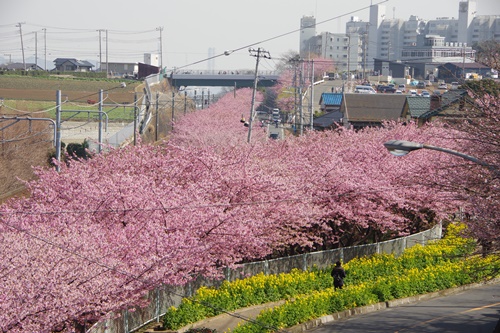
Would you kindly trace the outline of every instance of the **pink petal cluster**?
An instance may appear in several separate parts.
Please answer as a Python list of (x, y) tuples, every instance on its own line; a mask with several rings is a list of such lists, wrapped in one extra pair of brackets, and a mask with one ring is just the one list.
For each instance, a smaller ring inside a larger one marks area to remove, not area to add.
[[(360, 229), (372, 229), (397, 235), (410, 232), (411, 219), (401, 212), (411, 212), (417, 215), (425, 211), (434, 211), (436, 221), (446, 217), (464, 203), (453, 187), (455, 179), (448, 178), (448, 165), (456, 158), (437, 152), (421, 150), (402, 159), (390, 155), (382, 144), (388, 140), (399, 139), (427, 142), (451, 148), (461, 147), (462, 143), (451, 130), (439, 125), (418, 128), (413, 124), (388, 124), (380, 129), (308, 133), (302, 137), (279, 141), (267, 140), (264, 130), (255, 124), (251, 144), (247, 143), (247, 129), (240, 121), (242, 115), (247, 118), (250, 112), (251, 89), (241, 89), (234, 95), (230, 92), (208, 108), (185, 116), (175, 124), (175, 130), (168, 142), (158, 145), (144, 145), (116, 150), (84, 162), (74, 162), (59, 173), (45, 169), (37, 169), (38, 180), (28, 184), (31, 197), (13, 200), (0, 207), (0, 331), (5, 332), (47, 332), (83, 318), (102, 318), (112, 311), (144, 304), (143, 296), (159, 284), (180, 285), (199, 276), (221, 277), (221, 267), (233, 267), (242, 261), (261, 258), (287, 246), (312, 247), (322, 243), (327, 235), (330, 243), (338, 242), (339, 236)], [(432, 183), (440, 183), (440, 188), (428, 187)]]

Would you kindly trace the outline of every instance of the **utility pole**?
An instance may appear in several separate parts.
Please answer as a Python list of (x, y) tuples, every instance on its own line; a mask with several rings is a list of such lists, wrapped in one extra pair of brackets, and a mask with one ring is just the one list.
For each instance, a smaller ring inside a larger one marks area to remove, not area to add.
[(314, 89), (314, 59), (311, 59), (311, 79), (310, 98), (310, 130), (312, 130), (314, 129), (313, 122), (314, 119), (313, 114), (313, 109)]
[(463, 49), (462, 54), (463, 52), (462, 70), (462, 84), (465, 83), (465, 66), (466, 54), (466, 50), (465, 43), (463, 43)]
[(255, 50), (251, 48), (249, 49), (250, 55), (256, 57), (256, 64), (254, 80), (254, 85), (252, 95), (251, 107), (249, 120), (248, 125), (248, 133), (247, 142), (250, 143), (251, 141), (252, 124), (253, 122), (254, 112), (255, 96), (257, 88), (258, 78), (258, 68), (260, 57), (271, 59), (269, 52), (259, 47), (257, 50)]
[(174, 129), (175, 111), (175, 90), (174, 86), (171, 86), (172, 92), (171, 111), (171, 131), (175, 130)]
[(157, 92), (156, 95), (155, 112), (155, 142), (159, 141), (158, 140), (159, 134), (158, 136), (159, 120), (159, 92)]
[(47, 54), (46, 37), (46, 28), (41, 29), (44, 31), (44, 55), (45, 63), (44, 70), (47, 71)]
[(106, 38), (105, 36), (106, 40), (106, 78), (110, 77), (109, 76), (109, 71), (108, 54), (108, 31), (107, 29), (105, 30), (106, 34)]
[(37, 40), (37, 33), (36, 31), (34, 32), (35, 36), (35, 70), (38, 66), (37, 63), (38, 57), (37, 48), (38, 50), (37, 45), (38, 45)]
[(22, 33), (22, 24), (26, 24), (24, 22), (20, 22), (15, 26), (18, 27), (19, 27), (20, 38), (21, 42), (22, 55), (23, 61), (23, 67), (25, 71), (26, 69), (26, 65), (25, 60), (24, 49)]
[[(367, 53), (368, 35), (368, 30), (367, 28), (364, 34), (364, 42), (363, 59), (363, 80), (366, 81), (366, 63)], [(368, 23), (367, 26), (368, 28)]]
[(294, 90), (294, 132), (296, 132), (297, 127), (297, 123), (298, 103), (298, 96), (297, 73), (297, 69), (302, 60), (301, 60), (299, 55), (297, 55), (289, 60), (289, 62), (293, 64), (294, 68), (294, 76), (293, 80)]
[(57, 90), (56, 93), (56, 161), (57, 159), (56, 171), (58, 172), (60, 171), (61, 151), (61, 97), (61, 90)]
[(102, 149), (103, 142), (102, 137), (102, 124), (103, 104), (103, 89), (100, 89), (99, 92), (99, 106), (98, 104), (99, 118), (98, 137), (98, 145), (99, 143), (98, 149), (98, 153), (101, 153)]
[(350, 35), (348, 35), (347, 38), (348, 43), (347, 46), (347, 89), (350, 89), (349, 85), (350, 77), (351, 76), (350, 73)]
[(160, 35), (159, 40), (160, 46), (159, 44), (160, 58), (160, 73), (163, 67), (163, 63), (162, 58), (163, 58), (162, 53), (162, 35), (163, 27), (157, 27), (156, 30), (159, 31)]
[(186, 115), (187, 111), (187, 92), (188, 91), (184, 90), (184, 115)]
[(102, 57), (101, 40), (101, 33), (103, 30), (104, 29), (99, 29), (97, 30), (99, 34), (99, 72), (103, 71), (102, 70)]

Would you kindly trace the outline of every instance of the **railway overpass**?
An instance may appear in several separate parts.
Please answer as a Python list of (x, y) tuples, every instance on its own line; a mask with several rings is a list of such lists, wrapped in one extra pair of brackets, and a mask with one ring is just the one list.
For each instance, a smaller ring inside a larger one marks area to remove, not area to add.
[[(169, 84), (177, 88), (193, 86), (199, 86), (203, 87), (208, 86), (220, 87), (227, 86), (239, 88), (248, 87), (253, 87), (254, 84), (255, 74), (250, 72), (240, 73), (232, 71), (223, 71), (219, 73), (210, 73), (198, 72), (192, 71), (194, 72), (175, 73), (165, 74), (164, 77), (168, 80)], [(259, 72), (258, 77), (258, 87), (271, 87), (277, 83), (279, 76), (277, 73), (265, 72)]]

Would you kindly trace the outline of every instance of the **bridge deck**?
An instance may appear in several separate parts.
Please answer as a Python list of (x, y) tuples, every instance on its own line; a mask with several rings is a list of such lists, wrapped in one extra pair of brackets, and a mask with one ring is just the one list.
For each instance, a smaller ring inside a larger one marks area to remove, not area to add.
[[(244, 87), (253, 87), (254, 81), (254, 74), (171, 74), (167, 76), (170, 84), (176, 87), (199, 86), (230, 86), (239, 88)], [(274, 74), (270, 75), (259, 74), (258, 79), (258, 87), (269, 87), (276, 84), (279, 76)]]

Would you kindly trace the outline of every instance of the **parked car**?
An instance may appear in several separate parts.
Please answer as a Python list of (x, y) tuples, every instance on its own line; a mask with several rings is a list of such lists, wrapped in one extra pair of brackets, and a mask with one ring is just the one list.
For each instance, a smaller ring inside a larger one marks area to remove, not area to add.
[(448, 89), (448, 87), (446, 83), (442, 83), (438, 85), (438, 89)]
[(390, 86), (380, 86), (378, 89), (379, 92), (382, 93), (395, 93), (397, 89), (393, 86), (392, 87)]
[(433, 95), (440, 96), (444, 94), (444, 93), (448, 91), (443, 89), (441, 90), (436, 89), (436, 90), (433, 91)]
[(451, 87), (450, 89), (454, 90), (458, 89), (459, 85), (459, 83), (457, 82), (451, 82)]
[(412, 89), (412, 90), (409, 91), (410, 96), (418, 96), (418, 94), (417, 90)]
[(272, 120), (273, 122), (277, 122), (280, 121), (280, 113), (279, 109), (275, 108), (272, 111)]
[(398, 86), (398, 90), (399, 90), (404, 93), (405, 91), (406, 93), (406, 85), (404, 84), (399, 84)]
[(354, 93), (370, 94), (375, 94), (376, 92), (371, 86), (361, 85), (356, 86)]
[(424, 89), (426, 86), (424, 81), (419, 81), (417, 84), (416, 88), (420, 89)]
[(429, 91), (425, 90), (422, 90), (420, 94), (420, 96), (425, 97), (430, 97), (430, 95)]

